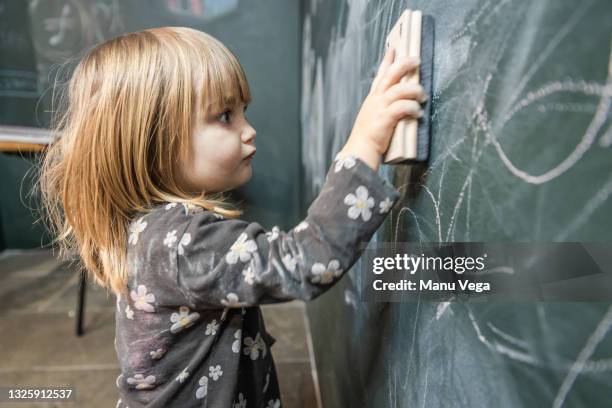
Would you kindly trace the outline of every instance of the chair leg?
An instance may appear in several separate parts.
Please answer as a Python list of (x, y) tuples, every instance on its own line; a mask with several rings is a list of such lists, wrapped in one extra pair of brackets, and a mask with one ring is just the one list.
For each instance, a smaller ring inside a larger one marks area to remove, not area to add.
[(86, 271), (82, 270), (80, 273), (78, 288), (78, 299), (76, 321), (76, 335), (80, 337), (83, 333), (83, 317), (84, 311), (86, 290), (86, 286), (87, 280)]

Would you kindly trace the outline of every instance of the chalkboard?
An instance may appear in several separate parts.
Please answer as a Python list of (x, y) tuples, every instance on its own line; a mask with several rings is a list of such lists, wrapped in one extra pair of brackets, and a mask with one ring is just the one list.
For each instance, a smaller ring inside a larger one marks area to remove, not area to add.
[(27, 2), (19, 2), (2, 0), (0, 6), (0, 123), (7, 125), (31, 125), (37, 99), (40, 95), (38, 83), (38, 75), (28, 15)]
[(2, 60), (0, 67), (0, 101), (4, 105), (0, 111), (0, 122), (4, 125), (15, 125), (47, 128), (50, 123), (52, 103), (52, 86), (54, 80), (66, 80), (70, 75), (70, 64), (68, 72), (58, 73), (59, 65), (69, 60), (77, 61), (82, 52), (95, 44), (125, 32), (158, 25), (204, 26), (228, 15), (236, 14), (239, 0), (210, 0), (188, 1), (177, 0), (137, 1), (102, 0), (37, 0), (21, 1), (1, 0), (0, 5), (0, 53)]
[[(612, 241), (612, 133), (610, 110), (612, 94), (611, 39), (612, 3), (606, 0), (502, 1), (485, 0), (447, 1), (308, 1), (303, 3), (302, 40), (302, 163), (304, 170), (303, 203), (309, 203), (319, 190), (330, 162), (346, 139), (382, 56), (385, 36), (405, 7), (419, 9), (436, 20), (431, 158), (426, 166), (382, 166), (380, 172), (402, 192), (401, 201), (372, 241), (387, 242), (511, 242)], [(363, 303), (360, 299), (360, 262), (329, 292), (309, 304), (308, 308), (323, 402), (325, 407), (599, 407), (612, 406), (612, 307), (608, 303), (578, 302), (467, 303), (463, 302)]]
[[(0, 140), (19, 140), (36, 141), (36, 135), (44, 143), (50, 141), (48, 133), (32, 131), (15, 133), (16, 127), (43, 129), (49, 128), (52, 110), (62, 109), (58, 104), (59, 93), (67, 82), (78, 59), (92, 46), (123, 33), (161, 26), (183, 26), (199, 29), (219, 39), (236, 55), (245, 70), (253, 98), (246, 116), (257, 132), (255, 143), (259, 150), (253, 161), (253, 177), (249, 183), (232, 192), (234, 201), (243, 203), (244, 219), (257, 221), (269, 229), (275, 224), (286, 230), (298, 222), (299, 178), (299, 101), (300, 13), (299, 4), (282, 0), (32, 0), (26, 1), (0, 0)], [(25, 217), (27, 209), (17, 210), (21, 203), (20, 197), (7, 197), (3, 206), (13, 212), (18, 211)], [(13, 162), (0, 156), (0, 165), (13, 166)], [(4, 219), (3, 228), (12, 232), (11, 220)], [(40, 241), (31, 236), (30, 242)], [(18, 178), (10, 182), (20, 184)]]

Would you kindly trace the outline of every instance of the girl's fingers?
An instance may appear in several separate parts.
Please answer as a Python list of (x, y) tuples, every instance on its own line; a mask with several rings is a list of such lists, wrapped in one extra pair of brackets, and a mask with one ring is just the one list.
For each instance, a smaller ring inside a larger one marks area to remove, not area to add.
[(413, 99), (419, 102), (424, 102), (427, 98), (424, 90), (422, 86), (418, 84), (412, 83), (405, 83), (400, 82), (392, 86), (386, 91), (384, 96), (388, 103), (392, 103), (397, 100), (402, 99)]
[(409, 72), (417, 68), (420, 63), (419, 58), (413, 57), (408, 57), (391, 65), (384, 76), (381, 79), (377, 85), (376, 90), (382, 92), (386, 91), (390, 87), (398, 82), (405, 75)]
[(384, 56), (380, 64), (376, 75), (373, 81), (371, 86), (370, 91), (371, 92), (376, 89), (377, 84), (385, 73), (390, 65), (392, 64), (394, 58), (395, 52), (394, 48), (389, 47), (386, 51)]
[(400, 99), (392, 103), (388, 108), (394, 120), (399, 120), (406, 117), (410, 117), (415, 119), (422, 116), (422, 111), (421, 107), (419, 103), (413, 100)]

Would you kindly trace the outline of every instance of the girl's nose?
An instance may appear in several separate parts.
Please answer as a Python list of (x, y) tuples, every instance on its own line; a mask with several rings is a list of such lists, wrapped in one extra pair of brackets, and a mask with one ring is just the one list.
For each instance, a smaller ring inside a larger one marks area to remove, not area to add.
[(256, 133), (255, 129), (250, 126), (243, 132), (242, 137), (242, 139), (243, 143), (247, 143), (252, 142), (256, 135)]

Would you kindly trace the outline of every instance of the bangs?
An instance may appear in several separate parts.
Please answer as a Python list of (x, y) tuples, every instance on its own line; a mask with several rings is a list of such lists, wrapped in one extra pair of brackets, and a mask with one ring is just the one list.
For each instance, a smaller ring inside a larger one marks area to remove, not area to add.
[(246, 76), (241, 66), (232, 54), (225, 50), (221, 49), (213, 49), (208, 59), (203, 66), (204, 76), (203, 74), (202, 89), (198, 90), (201, 97), (200, 104), (202, 117), (206, 117), (206, 114), (212, 112), (219, 112), (227, 108), (233, 107), (240, 103), (248, 104), (251, 100), (251, 95)]

